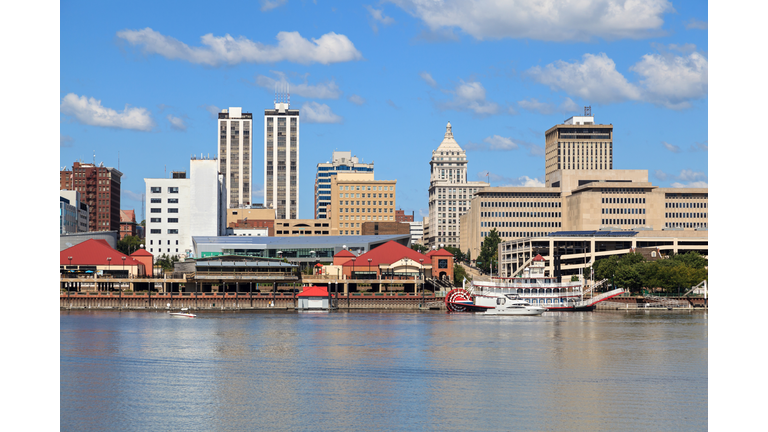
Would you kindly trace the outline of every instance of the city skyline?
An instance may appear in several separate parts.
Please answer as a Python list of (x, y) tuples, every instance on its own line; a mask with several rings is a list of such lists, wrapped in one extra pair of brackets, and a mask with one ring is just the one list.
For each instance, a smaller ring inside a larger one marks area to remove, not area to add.
[[(469, 162), (468, 181), (490, 181), (491, 186), (535, 186), (544, 184), (544, 132), (590, 105), (597, 123), (614, 125), (615, 169), (646, 169), (654, 183), (662, 187), (708, 187), (708, 5), (695, 2), (650, 1), (644, 8), (610, 16), (602, 12), (598, 1), (581, 11), (567, 5), (561, 15), (580, 16), (579, 21), (549, 17), (519, 2), (517, 9), (529, 15), (526, 23), (504, 6), (483, 5), (464, 12), (459, 1), (440, 15), (428, 5), (402, 1), (364, 6), (290, 1), (242, 5), (246, 13), (235, 15), (209, 9), (204, 15), (172, 3), (153, 5), (151, 18), (145, 13), (149, 4), (137, 3), (110, 15), (108, 10), (64, 2), (61, 6), (60, 166), (70, 166), (77, 160), (102, 162), (123, 172), (121, 209), (134, 209), (141, 220), (143, 178), (167, 177), (171, 171), (187, 169), (191, 155), (216, 155), (217, 149), (214, 132), (217, 113), (229, 107), (242, 107), (244, 112), (257, 113), (274, 106), (275, 85), (291, 86), (291, 107), (301, 110), (300, 218), (313, 218), (315, 169), (335, 151), (350, 151), (365, 163), (376, 162), (377, 178), (398, 180), (398, 208), (415, 212), (418, 221), (428, 213), (429, 163), (432, 151), (439, 146), (449, 120)], [(253, 140), (252, 203), (264, 203), (264, 139), (257, 133)]]

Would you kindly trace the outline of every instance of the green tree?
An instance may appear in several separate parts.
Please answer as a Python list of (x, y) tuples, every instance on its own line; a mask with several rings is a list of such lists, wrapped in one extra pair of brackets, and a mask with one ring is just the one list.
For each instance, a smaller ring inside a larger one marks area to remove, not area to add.
[(155, 264), (161, 266), (162, 269), (167, 272), (169, 271), (173, 271), (174, 263), (179, 261), (177, 256), (170, 256), (166, 254), (162, 254), (155, 262)]
[(416, 243), (412, 243), (411, 246), (412, 249), (417, 251), (423, 254), (429, 251), (429, 248), (424, 245), (423, 245)]
[(124, 254), (129, 255), (135, 251), (138, 250), (142, 242), (138, 236), (127, 236), (123, 239), (117, 241), (117, 250)]
[(700, 269), (705, 268), (708, 264), (708, 260), (700, 255), (698, 252), (691, 251), (681, 254), (675, 254), (670, 258), (672, 262), (683, 264), (691, 268)]
[(461, 251), (460, 249), (448, 246), (447, 247), (446, 245), (445, 250), (451, 253), (454, 257), (454, 261), (457, 262), (462, 262), (466, 259), (464, 255)]
[(616, 269), (615, 282), (617, 286), (628, 289), (631, 292), (639, 292), (643, 285), (641, 275), (636, 265), (623, 265)]
[(462, 284), (464, 278), (466, 278), (469, 283), (473, 279), (469, 276), (463, 266), (459, 265), (454, 265), (454, 286), (460, 287)]
[(501, 242), (501, 238), (495, 228), (493, 228), (484, 239), (478, 261), (478, 267), (484, 271), (490, 273), (492, 265), (494, 273), (498, 273), (497, 257), (498, 253), (498, 246)]

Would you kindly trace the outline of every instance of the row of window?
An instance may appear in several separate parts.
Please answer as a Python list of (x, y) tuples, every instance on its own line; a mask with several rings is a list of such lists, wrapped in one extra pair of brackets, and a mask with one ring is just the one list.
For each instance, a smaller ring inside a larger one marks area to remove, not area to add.
[[(550, 234), (550, 232), (509, 232), (501, 231), (503, 232), (498, 232), (499, 236), (503, 238), (514, 238), (533, 237), (537, 237), (546, 236)], [(490, 232), (481, 232), (481, 237), (485, 237), (489, 235)]]
[[(161, 253), (162, 253), (162, 248), (158, 248), (158, 252)], [(167, 248), (167, 252), (171, 253), (171, 249), (169, 248)], [(176, 248), (175, 251), (177, 253), (179, 252), (178, 248)], [(150, 252), (153, 252), (153, 248), (150, 248)]]
[[(161, 218), (150, 218), (150, 223), (160, 223), (162, 222)], [(178, 223), (178, 218), (168, 218), (167, 221), (169, 223)]]
[(514, 208), (524, 208), (528, 207), (539, 208), (560, 208), (562, 203), (558, 201), (556, 202), (496, 202), (498, 201), (486, 202), (481, 202), (481, 207), (491, 207)]
[[(150, 232), (152, 234), (162, 234), (161, 229), (151, 229)], [(178, 234), (178, 229), (168, 229), (167, 232), (167, 234)]]
[[(162, 191), (162, 187), (151, 187), (150, 189), (151, 193), (161, 193)], [(168, 187), (168, 193), (179, 193), (179, 188), (177, 187)]]
[(488, 227), (492, 228), (497, 227), (501, 228), (510, 227), (517, 227), (556, 228), (560, 228), (562, 223), (558, 221), (552, 222), (528, 221), (519, 222), (517, 221), (504, 221), (498, 222), (492, 221), (490, 222), (481, 222), (481, 227)]
[[(157, 241), (157, 245), (162, 245), (162, 239), (158, 240)], [(176, 245), (178, 245), (180, 240), (176, 239), (175, 242)], [(171, 245), (171, 240), (167, 240), (167, 245)], [(149, 244), (151, 245), (153, 244), (153, 240), (151, 238)]]
[(646, 208), (602, 208), (602, 214), (646, 214)]
[[(367, 208), (367, 212), (365, 208), (341, 208), (340, 211), (342, 213), (376, 213), (377, 208)], [(378, 213), (393, 213), (395, 209), (391, 208), (378, 208)]]
[(707, 208), (707, 202), (665, 202), (665, 208)]
[(698, 213), (665, 213), (665, 218), (705, 218), (707, 217), (707, 213), (700, 213), (696, 212)]
[(340, 186), (340, 190), (346, 190), (344, 191), (354, 190), (358, 191), (362, 190), (365, 191), (365, 190), (369, 191), (376, 190), (380, 191), (384, 190), (385, 191), (389, 190), (390, 191), (394, 191), (394, 186)]
[(602, 219), (602, 224), (605, 225), (645, 225), (646, 222), (645, 219)]
[(562, 212), (481, 212), (481, 217), (496, 218), (508, 218), (512, 217), (517, 218), (562, 218)]
[(645, 198), (602, 198), (602, 203), (605, 204), (645, 204), (646, 202)]
[[(167, 203), (172, 204), (177, 204), (178, 202), (178, 198), (168, 198), (167, 201)], [(151, 198), (151, 203), (154, 204), (162, 203), (162, 199), (160, 198)]]
[[(162, 213), (162, 208), (151, 208), (150, 211), (152, 213)], [(178, 208), (168, 208), (167, 211), (167, 213), (179, 213)]]
[(665, 226), (667, 228), (707, 228), (707, 223), (684, 222), (682, 223), (666, 223)]

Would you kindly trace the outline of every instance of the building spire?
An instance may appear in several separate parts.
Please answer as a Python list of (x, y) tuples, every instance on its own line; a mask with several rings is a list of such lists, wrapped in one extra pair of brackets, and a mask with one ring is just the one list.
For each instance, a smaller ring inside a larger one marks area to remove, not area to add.
[(451, 123), (449, 122), (448, 121), (446, 129), (445, 138), (453, 138), (452, 129)]

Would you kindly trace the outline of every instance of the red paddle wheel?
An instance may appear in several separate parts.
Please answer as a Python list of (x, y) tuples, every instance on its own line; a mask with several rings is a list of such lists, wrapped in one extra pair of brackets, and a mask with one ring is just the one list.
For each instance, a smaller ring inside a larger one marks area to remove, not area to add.
[(460, 288), (455, 288), (448, 292), (445, 298), (445, 304), (448, 311), (453, 312), (466, 312), (470, 309), (457, 303), (464, 302), (470, 302), (472, 301), (470, 293), (466, 289)]

